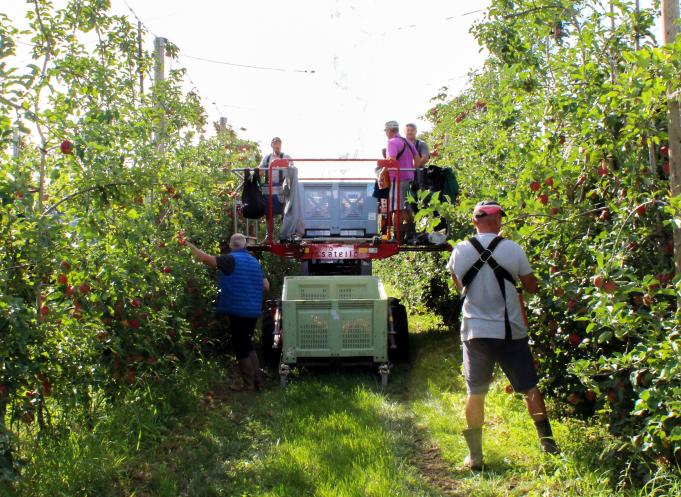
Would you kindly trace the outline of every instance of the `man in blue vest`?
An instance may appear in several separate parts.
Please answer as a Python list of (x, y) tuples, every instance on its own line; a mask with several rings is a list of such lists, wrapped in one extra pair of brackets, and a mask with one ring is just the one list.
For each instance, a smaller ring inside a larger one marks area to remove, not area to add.
[(251, 340), (257, 320), (261, 312), (264, 291), (269, 290), (269, 281), (264, 277), (260, 262), (246, 250), (246, 237), (242, 234), (236, 233), (231, 236), (229, 246), (231, 252), (218, 256), (211, 256), (187, 241), (186, 245), (198, 261), (218, 270), (218, 294), (216, 304), (216, 312), (219, 317), (226, 317), (229, 322), (229, 333), (244, 384), (230, 387), (234, 390), (249, 391), (260, 389), (263, 381), (257, 354), (253, 348)]

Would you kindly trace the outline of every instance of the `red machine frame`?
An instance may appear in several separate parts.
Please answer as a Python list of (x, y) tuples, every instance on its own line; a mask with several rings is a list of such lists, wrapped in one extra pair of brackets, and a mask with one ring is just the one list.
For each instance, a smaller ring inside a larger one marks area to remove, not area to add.
[[(378, 159), (275, 159), (268, 167), (269, 208), (268, 213), (268, 234), (265, 246), (252, 248), (270, 251), (278, 256), (294, 258), (300, 260), (368, 260), (388, 258), (402, 251), (424, 251), (428, 252), (449, 250), (449, 245), (404, 246), (399, 243), (400, 238), (401, 210), (397, 210), (396, 221), (396, 240), (377, 239), (371, 242), (351, 243), (308, 241), (304, 240), (294, 243), (278, 243), (273, 241), (273, 234), (274, 222), (273, 218), (272, 183), (273, 170), (287, 168), (291, 162), (375, 162), (378, 167), (384, 167), (397, 171), (396, 178), (397, 205), (401, 205), (400, 191), (400, 164), (397, 160)], [(374, 181), (375, 177), (345, 178), (306, 178), (300, 178), (300, 180), (350, 181)], [(392, 226), (392, 213), (389, 205), (388, 214), (388, 231)]]

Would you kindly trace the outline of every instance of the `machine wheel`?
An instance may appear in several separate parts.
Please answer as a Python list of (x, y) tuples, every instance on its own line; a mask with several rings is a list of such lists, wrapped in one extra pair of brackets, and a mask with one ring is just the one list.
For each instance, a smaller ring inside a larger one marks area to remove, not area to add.
[(288, 379), (290, 372), (290, 367), (287, 365), (283, 363), (279, 365), (280, 385), (282, 389), (286, 387), (288, 383)]
[(405, 306), (401, 304), (399, 299), (390, 297), (389, 300), (389, 309), (395, 333), (395, 349), (389, 349), (391, 361), (407, 360), (409, 356), (409, 339), (408, 318)]
[(276, 364), (279, 359), (280, 351), (273, 348), (274, 342), (275, 319), (274, 314), (276, 312), (277, 304), (276, 300), (267, 300), (264, 305), (264, 309), (262, 313), (261, 330), (260, 344), (263, 358), (266, 363), (270, 365)]
[(381, 378), (381, 387), (385, 389), (388, 385), (390, 370), (390, 364), (383, 364), (379, 366), (379, 374)]

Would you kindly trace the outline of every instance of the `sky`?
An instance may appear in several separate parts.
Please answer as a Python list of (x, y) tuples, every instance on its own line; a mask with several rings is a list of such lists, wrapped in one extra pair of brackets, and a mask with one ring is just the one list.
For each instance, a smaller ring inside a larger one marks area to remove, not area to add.
[[(145, 41), (145, 48), (152, 51), (154, 36), (165, 37), (180, 48), (178, 61), (166, 60), (167, 68), (187, 68), (187, 89), (195, 88), (202, 97), (210, 122), (223, 117), (242, 137), (258, 142), (264, 152), (270, 152), (269, 142), (274, 135), (283, 139), (283, 151), (295, 158), (377, 158), (385, 145), (384, 122), (396, 119), (402, 128), (407, 122), (416, 122), (421, 130), (428, 129), (421, 117), (432, 105), (431, 99), (446, 85), (448, 95), (456, 95), (466, 86), (469, 71), (483, 66), (484, 54), (468, 30), (475, 21), (482, 19), (489, 0), (424, 0), (418, 2), (399, 0), (223, 0), (111, 0), (112, 12), (133, 16), (132, 10), (150, 31)], [(1, 0), (0, 9), (16, 24), (21, 24), (27, 5), (25, 0)], [(66, 0), (53, 0), (54, 7), (64, 7)], [(272, 70), (241, 67), (229, 63), (276, 69)]]

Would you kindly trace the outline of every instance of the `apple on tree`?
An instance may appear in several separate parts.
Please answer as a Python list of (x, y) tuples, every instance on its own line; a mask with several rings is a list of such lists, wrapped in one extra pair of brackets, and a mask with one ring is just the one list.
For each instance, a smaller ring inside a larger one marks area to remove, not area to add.
[(66, 155), (70, 155), (73, 153), (74, 149), (74, 144), (68, 140), (63, 140), (60, 145), (60, 149), (62, 154)]

